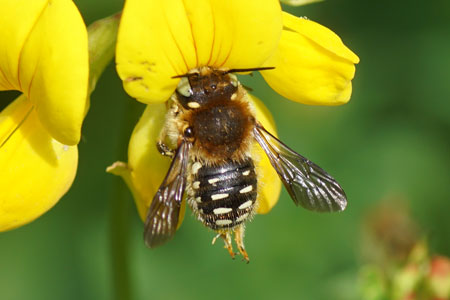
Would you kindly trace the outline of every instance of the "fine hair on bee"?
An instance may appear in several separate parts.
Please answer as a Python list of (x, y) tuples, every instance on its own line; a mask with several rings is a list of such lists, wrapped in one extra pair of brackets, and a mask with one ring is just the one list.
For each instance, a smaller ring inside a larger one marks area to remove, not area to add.
[(181, 204), (185, 194), (187, 202), (197, 219), (207, 227), (217, 232), (214, 242), (220, 237), (224, 240), (226, 248), (231, 256), (235, 256), (232, 243), (232, 234), (240, 254), (248, 262), (249, 258), (243, 242), (245, 223), (252, 218), (258, 205), (258, 193), (262, 183), (257, 173), (255, 156), (252, 152), (253, 145), (257, 142), (265, 152), (295, 204), (310, 210), (323, 212), (344, 210), (347, 203), (345, 194), (340, 185), (327, 173), (315, 164), (292, 150), (265, 129), (258, 121), (247, 92), (236, 78), (235, 72), (248, 72), (256, 70), (266, 70), (270, 72), (271, 67), (220, 70), (209, 67), (202, 67), (173, 78), (181, 78), (177, 88), (169, 100), (165, 123), (156, 146), (161, 154), (172, 158), (172, 162), (166, 176), (151, 203), (146, 219), (144, 237), (147, 245), (152, 248), (161, 245), (173, 237), (178, 225)]

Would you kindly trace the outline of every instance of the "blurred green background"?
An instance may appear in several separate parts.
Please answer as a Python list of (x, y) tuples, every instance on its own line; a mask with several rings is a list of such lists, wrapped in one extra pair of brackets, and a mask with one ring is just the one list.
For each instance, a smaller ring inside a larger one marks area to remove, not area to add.
[[(357, 68), (352, 99), (347, 105), (336, 107), (312, 107), (291, 102), (274, 93), (258, 75), (241, 78), (245, 85), (252, 87), (273, 113), (282, 140), (303, 155), (317, 163), (340, 181), (348, 196), (349, 205), (345, 212), (338, 214), (317, 214), (295, 207), (284, 189), (278, 204), (269, 214), (257, 217), (247, 226), (246, 245), (252, 262), (248, 265), (238, 259), (232, 261), (220, 242), (211, 247), (214, 233), (206, 229), (187, 211), (184, 223), (171, 242), (155, 250), (146, 249), (142, 237), (143, 225), (138, 216), (131, 197), (120, 179), (104, 172), (106, 167), (116, 160), (126, 161), (127, 140), (144, 107), (125, 94), (112, 65), (108, 67), (91, 98), (91, 108), (84, 125), (77, 177), (70, 191), (53, 209), (31, 224), (0, 235), (0, 299), (119, 299), (128, 294), (133, 299), (362, 299), (358, 289), (360, 269), (365, 263), (362, 247), (365, 219), (381, 203), (400, 201), (409, 209), (411, 217), (427, 238), (432, 252), (450, 256), (450, 1), (387, 1), (332, 0), (303, 7), (285, 9), (299, 16), (305, 16), (333, 29), (362, 60)], [(75, 0), (87, 24), (120, 10), (123, 3), (118, 0)], [(2, 93), (0, 97), (11, 99), (15, 93)]]

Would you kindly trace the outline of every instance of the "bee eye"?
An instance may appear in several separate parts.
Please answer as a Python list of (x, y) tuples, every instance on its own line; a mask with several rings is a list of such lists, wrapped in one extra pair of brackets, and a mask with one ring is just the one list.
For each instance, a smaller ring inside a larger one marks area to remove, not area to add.
[(218, 87), (214, 84), (212, 84), (211, 87), (212, 90), (214, 90)]
[(192, 94), (192, 90), (187, 77), (182, 77), (177, 87), (177, 92), (182, 95), (186, 97), (190, 97)]
[(189, 138), (193, 138), (194, 136), (194, 132), (192, 127), (187, 127), (184, 131), (184, 137)]

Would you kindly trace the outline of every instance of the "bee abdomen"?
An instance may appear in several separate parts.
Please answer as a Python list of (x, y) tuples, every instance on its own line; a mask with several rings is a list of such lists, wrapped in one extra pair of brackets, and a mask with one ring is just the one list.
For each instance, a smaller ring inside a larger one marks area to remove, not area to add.
[(200, 162), (193, 162), (192, 169), (193, 179), (191, 183), (191, 193), (192, 197), (189, 200), (189, 204), (199, 219), (207, 226), (215, 230), (232, 228), (244, 222), (252, 216), (257, 195), (257, 180), (253, 162), (250, 157), (245, 160), (240, 162), (230, 160), (223, 164), (216, 166), (202, 166)]

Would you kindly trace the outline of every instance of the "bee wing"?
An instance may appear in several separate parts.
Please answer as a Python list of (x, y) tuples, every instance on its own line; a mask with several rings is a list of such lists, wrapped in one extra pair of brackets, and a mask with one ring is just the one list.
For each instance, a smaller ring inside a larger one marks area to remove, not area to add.
[(341, 211), (345, 209), (347, 202), (345, 193), (339, 184), (326, 172), (321, 168), (309, 160), (295, 152), (267, 131), (258, 123), (254, 129), (254, 134), (255, 138), (267, 155), (273, 167), (274, 167), (288, 192), (296, 205), (300, 205), (309, 210), (324, 212)]
[(191, 147), (191, 143), (183, 141), (177, 150), (168, 172), (164, 180), (153, 199), (146, 218), (144, 236), (145, 242), (148, 247), (153, 248), (158, 246), (166, 242), (173, 237), (177, 228), (180, 209), (184, 191), (186, 186), (186, 170), (189, 157), (188, 155)]

